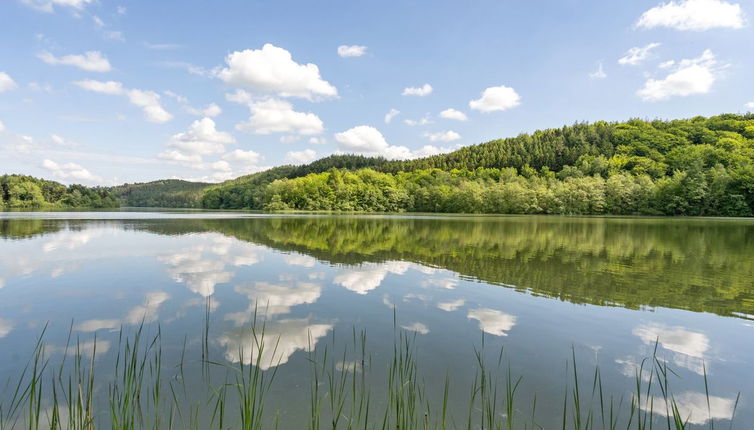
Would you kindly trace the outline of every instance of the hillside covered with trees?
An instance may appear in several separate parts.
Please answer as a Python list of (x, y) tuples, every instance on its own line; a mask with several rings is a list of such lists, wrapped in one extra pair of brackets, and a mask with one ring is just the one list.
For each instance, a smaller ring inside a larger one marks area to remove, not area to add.
[(117, 198), (107, 189), (100, 187), (88, 187), (78, 184), (66, 186), (57, 182), (21, 175), (2, 175), (0, 179), (0, 195), (2, 199), (0, 206), (7, 208), (41, 209), (50, 208), (110, 208), (119, 206)]
[(194, 182), (172, 179), (141, 183), (125, 184), (109, 188), (109, 190), (118, 197), (121, 206), (138, 207), (154, 207), (187, 208), (199, 207), (202, 194), (204, 189), (212, 184), (206, 183)]
[(754, 211), (754, 114), (738, 115), (726, 114), (708, 118), (702, 117), (680, 120), (581, 123), (557, 129), (550, 129), (466, 147), (451, 153), (416, 160), (388, 161), (361, 157), (361, 166), (334, 166), (302, 175), (307, 166), (277, 168), (211, 187), (205, 192), (201, 203), (204, 208), (237, 208), (279, 210), (390, 211), (547, 214), (630, 214), (751, 216)]

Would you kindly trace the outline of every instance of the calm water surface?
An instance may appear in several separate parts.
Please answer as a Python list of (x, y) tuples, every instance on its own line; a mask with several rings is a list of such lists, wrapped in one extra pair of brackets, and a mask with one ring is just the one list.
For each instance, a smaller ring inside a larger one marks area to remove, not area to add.
[[(655, 351), (672, 366), (675, 398), (692, 425), (707, 426), (709, 414), (727, 428), (738, 394), (742, 394), (735, 413), (736, 429), (754, 427), (754, 221), (727, 219), (580, 218), (536, 217), (250, 216), (234, 213), (113, 213), (8, 213), (0, 215), (0, 394), (26, 363), (45, 324), (46, 356), (52, 361), (62, 358), (70, 329), (84, 351), (97, 341), (97, 369), (104, 398), (117, 353), (119, 329), (132, 330), (144, 321), (151, 330), (160, 325), (166, 377), (178, 378), (175, 365), (183, 355), (192, 372), (197, 373), (206, 322), (209, 359), (231, 365), (247, 359), (254, 349), (248, 328), (256, 313), (266, 315), (265, 337), (279, 342), (275, 351), (268, 350), (260, 367), (278, 370), (266, 409), (280, 411), (281, 428), (305, 428), (310, 394), (308, 354), (322, 354), (326, 348), (343, 356), (338, 368), (347, 370), (360, 355), (343, 349), (353, 338), (353, 332), (364, 332), (377, 395), (393, 348), (395, 325), (415, 335), (417, 360), (430, 397), (441, 392), (446, 373), (455, 388), (449, 403), (454, 422), (465, 428), (469, 393), (475, 370), (475, 346), (494, 361), (502, 348), (514, 374), (523, 378), (517, 395), (524, 415), (536, 394), (538, 422), (547, 428), (558, 425), (567, 380), (566, 363), (575, 352), (580, 370), (587, 375), (599, 366), (605, 390), (616, 399), (630, 400), (638, 364)], [(703, 377), (706, 368), (710, 383), (709, 413)], [(189, 392), (185, 402), (199, 401)]]

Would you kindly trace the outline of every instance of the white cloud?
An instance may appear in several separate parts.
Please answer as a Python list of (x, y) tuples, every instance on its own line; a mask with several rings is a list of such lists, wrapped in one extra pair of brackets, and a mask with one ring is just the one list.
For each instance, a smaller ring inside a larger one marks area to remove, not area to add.
[(51, 13), (57, 7), (68, 7), (75, 10), (83, 10), (88, 4), (92, 3), (96, 0), (21, 0), (23, 4), (40, 11)]
[(425, 324), (418, 322), (414, 322), (414, 323), (406, 325), (402, 325), (401, 328), (408, 331), (413, 331), (418, 333), (424, 335), (429, 333), (429, 330)]
[(172, 115), (163, 108), (160, 103), (160, 95), (152, 91), (145, 90), (131, 89), (126, 94), (130, 102), (134, 105), (141, 107), (147, 120), (156, 123), (164, 123), (169, 121), (173, 118)]
[(242, 89), (238, 89), (232, 93), (226, 93), (224, 98), (228, 101), (240, 104), (247, 105), (251, 104), (252, 100), (252, 94)]
[(432, 93), (433, 89), (431, 85), (426, 83), (420, 87), (408, 87), (403, 90), (402, 95), (407, 96), (407, 95), (426, 96)]
[(430, 141), (435, 142), (441, 141), (442, 142), (449, 142), (457, 140), (461, 138), (461, 135), (454, 131), (448, 129), (448, 131), (432, 133), (425, 133), (422, 135), (430, 140)]
[(718, 63), (712, 51), (706, 49), (701, 56), (693, 59), (685, 59), (668, 66), (673, 71), (661, 79), (650, 78), (646, 81), (643, 87), (636, 92), (644, 101), (658, 101), (667, 99), (674, 96), (685, 96), (709, 93), (720, 72), (726, 65)]
[(210, 103), (209, 105), (202, 109), (197, 109), (189, 106), (185, 106), (184, 109), (186, 112), (192, 115), (207, 117), (216, 117), (222, 113), (222, 109), (218, 105), (214, 103)]
[(122, 83), (114, 81), (108, 81), (84, 80), (74, 82), (74, 84), (86, 90), (99, 93), (111, 95), (120, 95), (124, 94), (124, 89)]
[[(694, 392), (686, 392), (673, 396), (680, 417), (683, 422), (696, 425), (702, 425), (706, 423), (711, 419), (716, 420), (728, 420), (732, 419), (735, 408), (735, 401), (731, 398), (726, 398)], [(672, 412), (663, 407), (657, 407), (665, 404), (666, 399), (658, 397), (652, 397), (652, 399), (641, 403), (640, 407), (646, 411), (652, 410), (653, 412), (663, 416), (672, 416)]]
[(475, 319), (479, 321), (479, 325), (482, 330), (487, 333), (498, 336), (507, 336), (507, 332), (511, 330), (516, 324), (517, 319), (515, 316), (491, 309), (485, 308), (478, 308), (469, 311), (467, 315), (467, 319)]
[(226, 348), (225, 356), (227, 360), (235, 363), (242, 362), (247, 365), (259, 363), (260, 369), (267, 370), (273, 367), (287, 363), (291, 356), (298, 350), (310, 351), (315, 347), (318, 340), (326, 336), (333, 326), (332, 324), (312, 323), (309, 318), (304, 319), (286, 319), (267, 323), (263, 335), (246, 330), (240, 330), (218, 337), (218, 343)]
[(48, 51), (44, 51), (37, 55), (43, 61), (48, 64), (55, 65), (67, 65), (76, 67), (86, 71), (97, 72), (107, 72), (112, 69), (111, 65), (106, 57), (105, 57), (98, 51), (88, 51), (80, 55), (67, 55), (60, 57), (56, 57)]
[(312, 113), (307, 113), (294, 111), (292, 105), (286, 101), (275, 99), (267, 99), (257, 102), (253, 102), (249, 105), (251, 112), (251, 116), (248, 122), (240, 123), (235, 127), (239, 130), (251, 132), (258, 134), (284, 133), (294, 133), (302, 135), (314, 135), (322, 133), (324, 129), (323, 123), (318, 116)]
[(636, 327), (632, 333), (640, 338), (645, 345), (653, 345), (656, 341), (664, 348), (668, 350), (693, 357), (702, 358), (709, 348), (709, 340), (708, 336), (702, 333), (689, 331), (683, 327), (677, 326), (670, 327), (660, 324), (643, 324)]
[(661, 45), (660, 43), (651, 43), (643, 47), (633, 47), (628, 50), (624, 55), (624, 56), (618, 59), (618, 63), (622, 65), (637, 65), (639, 64), (648, 58), (652, 50), (653, 50)]
[(4, 124), (1, 120), (0, 122), (0, 132), (4, 132), (6, 129)]
[(126, 41), (125, 37), (121, 31), (108, 31), (104, 32), (104, 37), (108, 39), (124, 42)]
[(461, 121), (466, 121), (468, 118), (465, 113), (452, 108), (448, 108), (439, 113), (441, 118), (450, 119)]
[(74, 84), (86, 90), (109, 95), (119, 95), (126, 96), (130, 103), (142, 109), (147, 120), (156, 123), (164, 123), (171, 120), (173, 116), (163, 108), (160, 102), (160, 95), (152, 91), (135, 89), (127, 89), (123, 87), (122, 83), (114, 81), (83, 80), (74, 82)]
[(255, 165), (260, 162), (263, 158), (260, 154), (256, 152), (251, 150), (247, 151), (236, 149), (236, 150), (229, 152), (223, 156), (223, 159), (228, 161), (244, 163), (248, 164)]
[(310, 268), (314, 267), (316, 264), (316, 259), (310, 256), (302, 254), (289, 254), (282, 257), (286, 264), (294, 266), (298, 266)]
[(745, 104), (745, 107), (749, 109), (754, 109), (754, 101), (750, 102), (749, 102)]
[(79, 145), (75, 142), (68, 139), (63, 138), (63, 137), (56, 134), (52, 134), (51, 136), (51, 140), (55, 145), (67, 147), (75, 147)]
[(119, 6), (116, 8), (116, 12), (121, 15), (123, 15), (127, 13), (127, 8), (124, 6)]
[(403, 121), (405, 125), (412, 126), (420, 126), (425, 125), (433, 123), (428, 114), (418, 120), (406, 119)]
[(607, 77), (607, 74), (604, 72), (602, 60), (598, 64), (597, 70), (593, 72), (588, 75), (590, 79), (603, 79)]
[(640, 28), (646, 28), (665, 27), (680, 30), (703, 31), (715, 28), (730, 28), (735, 29), (742, 28), (745, 24), (743, 13), (740, 5), (720, 0), (682, 0), (677, 2), (673, 1), (659, 5), (644, 12), (635, 25)]
[(167, 151), (158, 155), (162, 158), (185, 162), (196, 162), (201, 161), (201, 157), (206, 155), (219, 154), (225, 152), (225, 145), (235, 143), (235, 138), (227, 132), (217, 131), (215, 122), (210, 118), (205, 117), (199, 120), (193, 121), (186, 132), (175, 134), (167, 145), (176, 150), (172, 151)]
[(102, 178), (94, 175), (87, 169), (75, 163), (69, 163), (61, 164), (45, 158), (42, 163), (42, 167), (49, 170), (55, 178), (92, 182), (101, 181)]
[(457, 145), (455, 148), (441, 147), (437, 147), (433, 145), (424, 145), (423, 147), (417, 150), (413, 151), (410, 158), (422, 158), (436, 155), (451, 152), (461, 146)]
[(362, 56), (366, 53), (367, 47), (358, 45), (342, 45), (337, 48), (338, 55), (343, 58), (352, 57), (358, 57)]
[(382, 134), (375, 127), (364, 125), (360, 125), (339, 133), (335, 134), (335, 139), (344, 150), (352, 152), (375, 156), (384, 156), (390, 159), (411, 158), (411, 153), (408, 148), (401, 146), (393, 146), (389, 145)]
[(0, 338), (2, 338), (6, 336), (13, 330), (14, 326), (14, 325), (11, 321), (6, 319), (0, 318)]
[(314, 150), (310, 149), (306, 149), (301, 151), (290, 151), (286, 153), (285, 160), (286, 162), (294, 164), (304, 164), (308, 163), (312, 161), (316, 158), (317, 154)]
[(386, 277), (388, 273), (398, 274), (402, 274), (406, 272), (410, 266), (410, 263), (395, 261), (391, 261), (380, 264), (366, 264), (350, 269), (340, 271), (333, 279), (334, 283), (342, 286), (345, 288), (358, 294), (365, 295), (370, 291), (376, 289)]
[(469, 108), (483, 112), (503, 111), (518, 106), (520, 103), (520, 97), (514, 89), (503, 85), (502, 86), (490, 87), (483, 91), (481, 98), (469, 102)]
[(309, 139), (309, 143), (312, 144), (322, 145), (327, 143), (327, 140), (323, 137), (312, 137)]
[(408, 159), (424, 157), (452, 151), (450, 148), (440, 148), (430, 145), (426, 145), (417, 150), (413, 151), (404, 146), (395, 146), (389, 145), (382, 134), (375, 127), (364, 125), (360, 125), (340, 133), (335, 133), (335, 139), (338, 143), (342, 151), (348, 153), (358, 153), (369, 156), (382, 156), (388, 159)]
[(15, 82), (8, 74), (4, 72), (0, 72), (0, 93), (11, 90), (17, 88), (17, 84)]
[(299, 97), (311, 100), (317, 98), (337, 97), (337, 89), (329, 83), (321, 78), (318, 66), (312, 63), (300, 64), (294, 61), (289, 51), (268, 43), (259, 50), (251, 50), (235, 51), (226, 57), (227, 68), (222, 69), (217, 72), (217, 76), (224, 81), (237, 86), (259, 91), (275, 93), (283, 97)]
[(442, 310), (447, 312), (451, 312), (454, 311), (465, 304), (465, 300), (463, 299), (458, 299), (458, 300), (446, 302), (442, 302), (437, 304), (437, 307)]
[(400, 113), (400, 111), (394, 108), (391, 108), (389, 112), (385, 114), (384, 119), (384, 123), (389, 124), (392, 120), (392, 119)]

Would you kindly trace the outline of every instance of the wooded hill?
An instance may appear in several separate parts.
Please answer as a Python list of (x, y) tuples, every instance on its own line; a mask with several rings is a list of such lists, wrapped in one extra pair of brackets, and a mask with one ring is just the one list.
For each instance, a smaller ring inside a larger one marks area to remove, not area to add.
[(110, 208), (119, 206), (117, 199), (110, 191), (102, 187), (88, 187), (81, 185), (72, 185), (66, 186), (57, 182), (46, 180), (24, 175), (14, 175), (0, 175), (0, 207), (11, 208), (37, 209), (52, 208)]
[(206, 188), (200, 204), (206, 208), (234, 208), (286, 210), (396, 211), (493, 213), (616, 214), (699, 215), (751, 216), (754, 209), (754, 114), (720, 116), (673, 120), (580, 123), (556, 129), (550, 129), (466, 147), (450, 153), (416, 160), (397, 161), (353, 156), (328, 157), (306, 166), (284, 166)]

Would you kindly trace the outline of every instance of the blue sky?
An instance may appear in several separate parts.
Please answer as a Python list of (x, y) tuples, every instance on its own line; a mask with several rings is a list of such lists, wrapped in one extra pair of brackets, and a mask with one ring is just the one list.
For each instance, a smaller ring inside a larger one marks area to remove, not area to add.
[(0, 172), (30, 174), (64, 182), (105, 185), (168, 178), (217, 181), (287, 163), (302, 163), (338, 152), (402, 158), (418, 157), (451, 150), (461, 146), (581, 121), (674, 118), (754, 110), (754, 2), (729, 0), (623, 1), (407, 1), (385, 2), (351, 1), (214, 1), (2, 0), (0, 12)]

